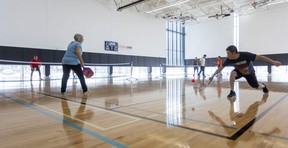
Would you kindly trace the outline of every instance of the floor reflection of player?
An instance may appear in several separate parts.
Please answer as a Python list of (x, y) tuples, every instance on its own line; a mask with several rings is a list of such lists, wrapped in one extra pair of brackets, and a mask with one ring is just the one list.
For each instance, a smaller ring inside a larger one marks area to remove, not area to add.
[[(85, 110), (86, 105), (87, 97), (88, 96), (84, 95), (80, 103), (80, 105), (76, 113), (73, 116), (72, 114), (67, 101), (66, 96), (62, 96), (61, 101), (62, 108), (63, 114), (63, 127), (71, 144), (73, 145), (77, 144), (77, 147), (81, 147), (80, 148), (84, 147), (83, 142), (83, 133), (81, 130), (85, 121), (85, 120), (90, 119), (94, 114), (92, 110)], [(77, 126), (81, 128), (79, 129), (77, 129), (73, 127)], [(66, 123), (74, 124), (75, 126), (72, 126), (68, 124)]]
[(205, 89), (205, 81), (204, 83), (205, 79), (204, 76), (201, 80), (199, 76), (197, 81), (199, 84), (199, 93), (201, 97), (205, 100), (206, 100)]
[[(193, 87), (195, 95), (197, 96), (198, 94), (200, 83), (199, 81), (201, 81), (199, 77), (197, 81), (193, 83)], [(196, 110), (194, 106), (193, 108), (192, 106), (191, 111), (195, 112), (195, 110)], [(194, 77), (193, 79), (195, 79)]]
[(193, 85), (193, 87), (195, 95), (198, 95), (199, 85), (199, 83), (194, 82)]
[(39, 95), (37, 94), (41, 93), (41, 83), (39, 80), (38, 91), (39, 92), (35, 92), (34, 85), (32, 81), (31, 81), (30, 85), (31, 89), (31, 101), (33, 102), (37, 100), (38, 98), (39, 100)]
[(77, 97), (77, 87), (76, 83), (73, 82), (72, 87), (72, 91), (71, 89), (72, 95), (73, 96)]
[(73, 82), (76, 83), (77, 83), (77, 76), (76, 78), (75, 73), (72, 69)]
[(51, 90), (51, 82), (48, 78), (45, 82), (44, 80), (44, 88), (43, 88), (45, 92), (50, 92)]
[[(229, 113), (231, 122), (230, 125), (224, 122), (219, 116), (215, 115), (212, 111), (208, 111), (208, 112), (212, 119), (216, 121), (223, 126), (227, 134), (229, 135), (236, 131), (232, 131), (230, 128), (225, 128), (226, 127), (231, 127), (229, 126), (237, 127), (237, 129), (241, 129), (244, 125), (239, 123), (243, 123), (243, 121), (252, 121), (252, 126), (249, 128), (251, 129), (255, 121), (255, 120), (259, 106), (265, 103), (268, 97), (268, 94), (263, 94), (263, 99), (262, 97), (261, 101), (256, 101), (248, 107), (248, 108), (245, 113), (237, 113), (235, 112), (233, 107), (234, 105), (234, 101), (230, 101), (230, 109)], [(240, 140), (228, 140), (227, 143), (229, 147), (233, 147), (237, 145), (237, 142)], [(270, 131), (266, 133), (267, 135), (275, 133), (279, 133), (280, 131), (278, 127), (276, 127)], [(250, 133), (252, 137), (248, 138), (244, 138), (247, 140), (247, 139), (254, 140), (251, 138), (254, 138), (256, 136)]]
[(221, 87), (222, 77), (217, 77), (217, 82), (216, 80), (217, 85), (216, 89), (217, 88), (218, 99), (219, 98), (221, 97), (222, 89)]

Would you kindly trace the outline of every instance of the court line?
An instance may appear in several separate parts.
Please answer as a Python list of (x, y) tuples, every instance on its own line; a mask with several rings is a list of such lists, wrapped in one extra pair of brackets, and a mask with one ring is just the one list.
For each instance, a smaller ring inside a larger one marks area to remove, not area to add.
[[(109, 112), (117, 115), (126, 117), (131, 119), (138, 120), (138, 118), (135, 118), (130, 116), (124, 115), (120, 113), (114, 111), (110, 109), (107, 109), (107, 108), (94, 105), (91, 105), (86, 103), (86, 106), (93, 107), (97, 109), (97, 110)], [(47, 96), (55, 100), (57, 99), (60, 100), (58, 99), (62, 100), (66, 100), (70, 102), (71, 103), (78, 104), (80, 103), (81, 105), (81, 100), (80, 102), (73, 100), (66, 99), (56, 96), (49, 95), (45, 94)]]
[[(165, 98), (163, 99), (159, 99), (151, 100), (144, 102), (140, 102), (129, 104), (124, 106), (120, 106), (112, 108), (109, 108), (112, 110), (122, 108), (126, 108), (124, 107), (128, 108), (141, 111), (152, 113), (163, 116), (168, 116), (164, 113), (154, 112), (149, 110), (141, 109), (133, 107), (130, 106), (140, 105), (153, 102), (158, 101), (164, 100)], [(237, 128), (229, 126), (225, 126), (217, 124), (207, 122), (203, 121), (197, 120), (186, 118), (181, 118), (185, 120), (197, 122), (204, 123), (217, 126), (220, 126), (224, 128), (228, 128), (236, 130)], [(210, 99), (206, 101), (205, 102), (212, 101), (219, 100), (217, 99)], [(193, 105), (198, 105), (204, 103), (204, 102), (200, 102), (201, 103), (196, 103)]]
[[(103, 109), (98, 107), (96, 107), (97, 110), (104, 111), (108, 111), (115, 114), (126, 117), (131, 119), (135, 119), (134, 120), (120, 124), (114, 126), (106, 127), (108, 128), (97, 126), (95, 126), (95, 125), (85, 121), (84, 122), (79, 120), (79, 122), (82, 122), (91, 126), (92, 127), (97, 128), (103, 131), (119, 127), (125, 125), (139, 121), (140, 121), (140, 118), (137, 118), (121, 114), (117, 113), (119, 112), (112, 111), (109, 109), (105, 109), (107, 108)], [(48, 108), (44, 106), (37, 104), (33, 104), (43, 108), (52, 111), (50, 112), (54, 112), (58, 114), (63, 115), (63, 114), (54, 110)], [(69, 102), (74, 104), (78, 104), (80, 103), (81, 105), (81, 102), (79, 102), (72, 100), (67, 99), (68, 102), (69, 100)], [(53, 99), (57, 98), (55, 97), (47, 96)], [(86, 106), (94, 107), (96, 106), (89, 105), (89, 104)], [(24, 101), (26, 100), (22, 99), (20, 99)], [(61, 100), (63, 99), (61, 98), (60, 98)], [(39, 94), (41, 94), (40, 92)]]
[(284, 100), (288, 95), (288, 93), (285, 95), (276, 102), (269, 107), (253, 119), (245, 125), (239, 130), (230, 137), (229, 139), (234, 140), (236, 140), (251, 127), (253, 126), (255, 122), (256, 122), (262, 118), (271, 110), (278, 104)]
[(110, 109), (117, 109), (125, 107), (134, 106), (135, 105), (149, 103), (158, 101), (165, 100), (165, 98), (161, 99), (158, 99), (146, 101), (145, 102), (143, 101), (144, 102), (131, 103), (124, 106), (111, 107)]
[(266, 136), (269, 137), (275, 138), (279, 139), (286, 140), (288, 141), (288, 138), (284, 137), (277, 136), (275, 135), (267, 134), (262, 132), (252, 131), (253, 133)]
[[(217, 124), (204, 121), (191, 119), (190, 118), (186, 118), (184, 117), (183, 119), (183, 117), (180, 119), (189, 120), (187, 121), (192, 121), (201, 123), (205, 124), (203, 123), (211, 125), (220, 126), (224, 128), (227, 128), (237, 130), (237, 128), (229, 126), (225, 126)], [(162, 113), (154, 112), (149, 110), (141, 109), (133, 107), (126, 107), (129, 108), (136, 110), (147, 112), (156, 114), (162, 116), (166, 116), (166, 117), (168, 116), (164, 113)]]
[[(55, 110), (49, 108), (45, 106), (34, 103), (34, 104), (32, 105), (37, 106), (39, 107), (55, 113), (69, 118), (85, 124), (95, 128), (98, 129), (102, 130), (102, 131), (105, 129), (99, 126), (97, 126), (88, 122), (75, 118), (74, 118), (70, 115), (63, 114), (62, 112), (59, 112)], [(18, 99), (24, 102), (28, 102), (24, 99)], [(80, 103), (78, 103), (81, 105), (84, 105)], [(28, 104), (30, 104), (29, 102)]]
[[(124, 108), (124, 107), (131, 108), (137, 110), (153, 113), (155, 114), (148, 116), (146, 117), (149, 118), (155, 117), (160, 115), (163, 116), (167, 116), (166, 114), (162, 113), (155, 112), (147, 110), (141, 109), (137, 109), (129, 106), (131, 106), (140, 104), (151, 103), (149, 102), (159, 101), (161, 99), (156, 100), (151, 100), (146, 102), (142, 102), (133, 104), (130, 104), (125, 106), (121, 106), (114, 108), (109, 108), (113, 110), (115, 109)], [(138, 119), (140, 118), (136, 118), (137, 120), (132, 121), (117, 125), (118, 126), (112, 126), (108, 128), (105, 129), (111, 129), (117, 127), (119, 127), (123, 125), (132, 123), (140, 120)], [(199, 122), (202, 123), (212, 124), (213, 125), (220, 126), (222, 125), (214, 124), (207, 122), (196, 120), (186, 118), (182, 118), (182, 119)], [(228, 126), (221, 126), (227, 128), (234, 129), (236, 130), (237, 128), (232, 127)], [(162, 98), (161, 100), (163, 100)]]
[[(60, 115), (64, 115), (64, 116), (74, 120), (76, 120), (92, 127), (99, 129), (103, 131), (118, 127), (123, 126), (123, 125), (132, 123), (136, 122), (140, 120), (139, 118), (132, 118), (133, 120), (131, 121), (116, 125), (117, 126), (106, 127), (108, 128), (104, 127), (98, 126), (89, 122), (77, 119), (76, 117), (76, 119), (71, 116), (68, 116), (62, 113), (55, 110), (53, 110), (44, 106), (36, 104), (33, 104), (38, 106), (42, 108), (43, 108), (52, 112), (54, 112)], [(130, 115), (128, 118), (132, 119), (131, 118)], [(121, 116), (123, 116), (122, 113)], [(71, 102), (74, 103), (76, 102)], [(99, 110), (101, 109), (96, 109)], [(68, 99), (67, 101), (69, 101)], [(81, 105), (83, 105), (82, 103)]]
[[(78, 105), (80, 103), (81, 105), (81, 102), (80, 102), (73, 100), (65, 99), (61, 97), (57, 96), (52, 96), (54, 95), (39, 92), (33, 91), (29, 91), (32, 92), (37, 93), (42, 95), (47, 96), (55, 100), (55, 99), (66, 100), (74, 104)], [(124, 115), (120, 113), (114, 112), (116, 111), (111, 111), (111, 109), (109, 109), (101, 107), (91, 105), (87, 104), (85, 105), (92, 107), (96, 107), (96, 109), (103, 111), (110, 111), (111, 113), (126, 117), (131, 119), (138, 120), (140, 119), (138, 118), (133, 118), (130, 116)], [(56, 94), (58, 94), (51, 91), (50, 92)], [(100, 128), (104, 130), (107, 128)], [(22, 100), (24, 100), (23, 98)], [(36, 105), (35, 103), (34, 105)]]
[(6, 99), (17, 103), (29, 108), (37, 112), (47, 116), (58, 121), (68, 125), (87, 134), (97, 138), (105, 142), (115, 146), (119, 148), (127, 148), (129, 147), (122, 144), (108, 138), (100, 135), (85, 128), (83, 128), (75, 124), (63, 119), (53, 115), (40, 109), (36, 108), (29, 104), (26, 104), (18, 100), (7, 96), (2, 94), (0, 94), (2, 96)]
[[(260, 119), (279, 103), (285, 98), (288, 96), (288, 94), (287, 94), (282, 97), (276, 103), (272, 104), (269, 108), (265, 110), (249, 122), (245, 125), (239, 130), (227, 139), (233, 140), (236, 140), (245, 132), (252, 126), (254, 125), (254, 123)], [(130, 108), (137, 110), (144, 111), (161, 115), (165, 116), (165, 114), (161, 113), (159, 113), (143, 109), (136, 108), (132, 107), (124, 106), (124, 107)], [(187, 118), (181, 118), (183, 119), (197, 122), (206, 123), (211, 125), (215, 125), (208, 122), (199, 121)], [(270, 136), (272, 137), (282, 139), (288, 140), (288, 138), (277, 136)], [(221, 126), (224, 128), (237, 129), (237, 128), (226, 126)], [(268, 135), (266, 134), (262, 133), (264, 134), (262, 135)], [(260, 135), (260, 132), (259, 133)]]
[[(151, 121), (159, 123), (166, 125), (168, 124), (167, 122), (154, 119), (148, 118), (150, 117), (145, 117), (137, 115), (134, 114), (121, 111), (114, 110), (108, 109), (104, 107), (88, 104), (86, 105), (90, 106), (95, 107), (99, 109), (102, 109), (107, 111), (114, 112), (120, 114), (127, 115), (125, 116), (130, 116)], [(206, 131), (194, 128), (192, 128), (180, 125), (170, 124), (172, 126), (184, 129), (188, 129), (189, 130), (198, 132), (208, 134), (206, 135), (210, 135), (220, 137), (227, 139), (229, 139), (229, 136), (226, 136), (219, 134)], [(44, 95), (51, 96), (49, 97), (59, 98), (60, 100), (64, 98), (54, 96), (47, 94), (42, 94)], [(67, 101), (76, 102), (78, 101), (70, 100), (67, 99)]]
[[(232, 140), (236, 140), (245, 132), (257, 121), (261, 118), (269, 111), (279, 103), (285, 98), (288, 96), (288, 92), (287, 94), (282, 97), (282, 98), (272, 105), (267, 109), (261, 113), (261, 114), (257, 116), (245, 125), (239, 130), (231, 136), (227, 136), (202, 130), (194, 128), (191, 128), (186, 126), (171, 124), (171, 126), (198, 132), (205, 134), (214, 136), (218, 137)], [(137, 115), (136, 115), (129, 113), (121, 111), (108, 109), (100, 106), (93, 105), (87, 104), (87, 105), (102, 109), (104, 110), (111, 111), (121, 114), (124, 114), (128, 116), (132, 116), (138, 118), (143, 119), (160, 123), (167, 125), (168, 124), (167, 122), (154, 119)], [(62, 99), (63, 98), (58, 98), (60, 97), (49, 95), (56, 98)], [(77, 102), (78, 101), (70, 100), (69, 101)], [(258, 119), (256, 120), (254, 121), (254, 119)], [(48, 94), (47, 96), (49, 96)], [(259, 116), (261, 117), (258, 117)]]
[(124, 125), (127, 125), (141, 120), (139, 119), (135, 119), (137, 120), (134, 120), (120, 124), (114, 125), (116, 126), (112, 126), (105, 128), (103, 129), (106, 130), (107, 130), (115, 128), (120, 127)]
[(41, 96), (43, 97), (40, 97), (36, 99), (31, 101), (29, 104), (32, 104), (43, 99), (44, 97), (45, 99), (45, 96)]
[[(85, 124), (95, 128), (99, 129), (103, 131), (118, 127), (123, 126), (123, 125), (132, 123), (136, 122), (140, 120), (139, 118), (133, 118), (130, 116), (125, 115), (113, 112), (111, 112), (111, 113), (126, 117), (130, 119), (134, 119), (134, 120), (120, 124), (119, 124), (115, 126), (107, 127), (108, 128), (104, 127), (101, 127), (86, 121), (83, 121), (76, 118), (77, 119), (74, 119), (72, 116), (68, 116), (62, 113), (44, 106), (42, 105), (40, 105), (36, 103), (32, 104), (41, 108), (45, 109), (60, 115), (64, 115), (64, 116), (69, 118), (71, 119), (73, 118), (73, 119), (77, 121)], [(83, 105), (82, 102), (78, 102), (74, 101), (76, 102), (67, 99), (67, 101), (69, 101), (71, 103), (78, 105)], [(108, 111), (106, 110), (102, 110), (104, 109), (95, 108), (98, 110), (103, 111)], [(24, 102), (28, 102), (24, 99), (18, 99), (21, 100)], [(50, 96), (47, 97), (49, 97), (55, 100), (56, 99)]]
[[(152, 100), (145, 102), (143, 102), (132, 104), (127, 105), (115, 108), (103, 108), (99, 106), (87, 104), (89, 106), (91, 106), (95, 107), (99, 110), (105, 111), (109, 111), (113, 113), (113, 112), (122, 116), (124, 116), (122, 113), (120, 115), (118, 110), (117, 112), (115, 109), (124, 108), (124, 107), (136, 110), (147, 112), (153, 113), (157, 115), (166, 116), (167, 118), (167, 115), (163, 113), (160, 113), (147, 110), (135, 108), (130, 106), (142, 104), (158, 101), (162, 100), (164, 99), (160, 99), (156, 100)], [(187, 118), (182, 118), (182, 119), (190, 121), (198, 122), (207, 124), (211, 125), (220, 126), (224, 128), (228, 128), (230, 129), (237, 130), (237, 128), (229, 126), (224, 126), (217, 124), (215, 124), (207, 122), (196, 120), (191, 119)], [(121, 125), (129, 124), (140, 120), (139, 119), (138, 117), (134, 118), (131, 119), (135, 119), (132, 121), (130, 121), (119, 125), (113, 126), (106, 128), (101, 127), (101, 130), (106, 130), (111, 129), (113, 128), (123, 126)], [(77, 101), (67, 99), (67, 101), (68, 101), (75, 104), (82, 103)], [(53, 98), (52, 95), (50, 97), (53, 99), (57, 98), (59, 97), (54, 96), (54, 98)], [(131, 116), (129, 115), (128, 117), (126, 114), (125, 117), (131, 118)], [(209, 100), (212, 101), (217, 100), (215, 99), (213, 100)], [(203, 103), (199, 103), (197, 104), (201, 104)], [(148, 118), (150, 119), (149, 116)], [(93, 127), (92, 124), (91, 126)], [(98, 125), (97, 127), (99, 128)], [(60, 99), (62, 99), (61, 97)]]

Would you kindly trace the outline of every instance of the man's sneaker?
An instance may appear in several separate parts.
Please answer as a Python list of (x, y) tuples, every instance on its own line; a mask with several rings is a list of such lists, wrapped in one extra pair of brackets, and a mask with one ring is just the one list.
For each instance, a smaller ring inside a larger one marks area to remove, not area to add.
[(233, 91), (231, 90), (229, 94), (226, 96), (229, 98), (236, 96), (236, 95), (235, 91)]
[(262, 84), (264, 87), (262, 89), (264, 93), (269, 93), (269, 91), (265, 84), (263, 82)]

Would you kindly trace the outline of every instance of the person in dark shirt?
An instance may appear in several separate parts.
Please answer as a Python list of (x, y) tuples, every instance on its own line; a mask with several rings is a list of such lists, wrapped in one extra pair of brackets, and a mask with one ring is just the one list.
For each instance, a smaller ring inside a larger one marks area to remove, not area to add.
[(227, 97), (230, 98), (236, 96), (236, 94), (234, 90), (234, 84), (235, 80), (244, 77), (247, 81), (250, 86), (257, 89), (261, 87), (264, 93), (268, 93), (269, 92), (265, 84), (263, 82), (260, 86), (259, 84), (255, 74), (255, 71), (253, 67), (253, 61), (258, 60), (268, 62), (274, 65), (281, 65), (281, 62), (273, 60), (265, 56), (258, 55), (248, 52), (238, 52), (237, 47), (233, 45), (231, 45), (226, 48), (227, 58), (224, 62), (214, 73), (209, 79), (209, 80), (213, 80), (214, 76), (222, 71), (223, 68), (227, 66), (234, 66), (235, 69), (233, 69), (230, 75), (230, 87), (231, 91)]
[(199, 70), (198, 66), (199, 68), (199, 60), (196, 56), (193, 62), (194, 70), (194, 74), (193, 75), (194, 77), (196, 70), (197, 72), (196, 74), (198, 74), (198, 68)]

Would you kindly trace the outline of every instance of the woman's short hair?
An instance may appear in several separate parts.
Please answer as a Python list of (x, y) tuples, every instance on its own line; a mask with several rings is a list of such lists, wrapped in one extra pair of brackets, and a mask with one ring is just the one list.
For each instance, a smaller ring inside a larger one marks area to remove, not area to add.
[(75, 42), (76, 41), (80, 41), (81, 37), (82, 38), (84, 37), (80, 34), (75, 34), (74, 37)]

